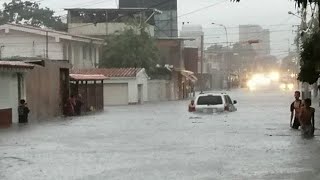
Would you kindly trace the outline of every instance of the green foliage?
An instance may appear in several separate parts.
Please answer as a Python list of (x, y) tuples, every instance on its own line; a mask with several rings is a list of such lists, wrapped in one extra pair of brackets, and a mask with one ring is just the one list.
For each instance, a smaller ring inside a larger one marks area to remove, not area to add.
[(37, 27), (46, 27), (51, 28), (57, 30), (66, 31), (68, 26), (64, 23), (63, 23), (60, 16), (56, 16), (54, 15), (55, 11), (48, 9), (50, 8), (41, 8), (39, 3), (35, 2), (18, 0), (12, 0), (11, 2), (3, 4), (3, 8), (0, 12), (0, 24), (11, 23), (18, 24), (22, 24), (29, 25)]
[(316, 66), (320, 63), (320, 33), (318, 32), (313, 32), (312, 35), (303, 42), (302, 46), (302, 50), (300, 54), (301, 60), (301, 71), (298, 79), (303, 82), (307, 82), (310, 84), (312, 84), (316, 82), (319, 76), (319, 74), (316, 70)]
[(159, 59), (159, 53), (155, 41), (145, 30), (145, 28), (136, 27), (132, 27), (121, 32), (116, 33), (107, 37), (106, 38), (105, 45), (103, 49), (103, 54), (100, 66), (103, 67), (112, 67), (116, 68), (129, 67), (140, 67), (145, 68), (148, 73), (152, 73), (156, 69), (156, 65)]

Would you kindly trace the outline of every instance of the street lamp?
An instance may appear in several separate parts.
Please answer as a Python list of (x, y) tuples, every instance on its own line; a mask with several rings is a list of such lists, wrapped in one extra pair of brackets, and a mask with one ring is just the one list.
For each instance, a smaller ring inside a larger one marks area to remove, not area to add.
[[(229, 75), (230, 71), (228, 65), (228, 64), (225, 60), (226, 60), (225, 58), (225, 54), (226, 52), (223, 53), (224, 64), (224, 82), (223, 84), (227, 83), (226, 84), (226, 86), (229, 91), (230, 87), (229, 80)], [(229, 47), (229, 43), (228, 34), (227, 27), (225, 25), (221, 24), (212, 23), (212, 25), (215, 25), (220, 26), (224, 28), (226, 34), (227, 48), (228, 48)], [(229, 49), (225, 49), (227, 50)], [(224, 84), (223, 86), (225, 86)]]
[(226, 35), (226, 40), (227, 46), (229, 46), (228, 33), (227, 29), (225, 25), (221, 24), (212, 23), (212, 25), (215, 25), (223, 27), (225, 31)]

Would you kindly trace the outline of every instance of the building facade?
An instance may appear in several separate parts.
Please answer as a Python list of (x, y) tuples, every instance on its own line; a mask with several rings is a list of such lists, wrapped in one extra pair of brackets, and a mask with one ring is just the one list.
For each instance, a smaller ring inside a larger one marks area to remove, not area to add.
[(99, 66), (101, 47), (104, 41), (103, 39), (74, 35), (68, 33), (46, 29), (37, 28), (29, 26), (12, 24), (0, 25), (0, 37), (1, 41), (0, 43), (1, 49), (0, 53), (2, 59), (9, 59), (18, 57), (31, 58), (44, 58), (54, 60), (66, 60), (76, 68), (91, 68)]
[(155, 36), (158, 37), (178, 37), (178, 17), (177, 4), (177, 0), (170, 0), (172, 1), (164, 0), (119, 0), (119, 8), (153, 8), (158, 9), (163, 13), (159, 14), (155, 14)]
[(145, 71), (145, 69), (141, 68), (101, 68), (99, 69), (91, 69), (73, 70), (72, 73), (75, 74), (79, 74), (90, 75), (99, 74), (103, 75), (108, 78), (104, 82), (103, 90), (104, 102), (104, 106), (115, 105), (142, 104), (148, 100), (148, 77)]
[(26, 100), (28, 101), (28, 105), (31, 110), (29, 121), (41, 121), (64, 115), (63, 114), (63, 108), (68, 98), (70, 93), (69, 86), (69, 69), (71, 66), (68, 61), (56, 60), (25, 60), (23, 61), (34, 65), (34, 69), (26, 74), (25, 78), (26, 96)]
[(136, 29), (137, 33), (141, 30), (135, 26), (140, 25), (135, 22), (144, 21), (147, 26), (145, 29), (151, 36), (154, 36), (154, 27), (155, 29), (154, 15), (159, 12), (155, 9), (147, 9), (143, 8), (129, 9), (121, 8), (123, 9), (92, 9), (75, 8), (71, 9), (66, 9), (68, 12), (68, 33), (76, 35), (81, 35), (93, 37), (102, 38), (104, 39), (106, 35), (108, 35), (123, 31), (127, 28), (131, 28)]

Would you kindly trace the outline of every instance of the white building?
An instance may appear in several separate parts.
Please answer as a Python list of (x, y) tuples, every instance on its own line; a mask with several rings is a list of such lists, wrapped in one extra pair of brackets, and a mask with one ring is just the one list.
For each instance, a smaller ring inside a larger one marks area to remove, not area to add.
[(36, 57), (47, 58), (53, 60), (68, 60), (72, 64), (74, 68), (93, 68), (98, 66), (100, 58), (100, 50), (102, 45), (104, 41), (101, 39), (82, 36), (74, 35), (64, 32), (57, 31), (46, 29), (37, 28), (29, 26), (21, 25), (10, 24), (0, 25), (0, 56), (3, 60), (4, 58), (21, 57), (28, 57), (32, 58)]
[(0, 126), (8, 126), (14, 123), (18, 123), (18, 108), (20, 99), (25, 99), (26, 95), (25, 89), (24, 76), (28, 70), (33, 69), (33, 65), (27, 64), (22, 62), (6, 61), (0, 61)]
[(145, 71), (145, 69), (141, 68), (112, 68), (108, 69), (104, 68), (98, 69), (89, 69), (73, 70), (72, 73), (75, 74), (85, 74), (89, 75), (96, 74), (100, 74), (105, 76), (109, 79), (104, 80), (104, 103), (106, 106), (111, 105), (119, 105), (138, 104), (142, 104), (148, 100), (148, 77)]

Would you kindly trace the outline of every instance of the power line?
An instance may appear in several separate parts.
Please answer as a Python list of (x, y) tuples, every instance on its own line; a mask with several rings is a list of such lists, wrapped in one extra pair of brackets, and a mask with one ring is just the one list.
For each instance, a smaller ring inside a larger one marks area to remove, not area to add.
[[(266, 26), (275, 27), (290, 26), (294, 26), (297, 24), (272, 24), (268, 25), (258, 25), (264, 27)], [(238, 28), (242, 25), (237, 25), (239, 26), (233, 26), (225, 27), (228, 29), (240, 29)], [(212, 29), (220, 29), (220, 27), (208, 27), (206, 28), (202, 28), (205, 29), (209, 30)], [(249, 28), (252, 27), (256, 27), (257, 25), (244, 25)]]
[[(95, 5), (107, 2), (106, 0), (95, 2), (97, 0), (93, 0), (88, 2), (77, 4), (71, 5), (74, 6), (79, 6), (77, 7), (75, 8), (80, 8), (84, 6), (85, 5)], [(56, 13), (61, 12), (65, 12), (65, 10), (61, 10), (59, 11), (54, 12)], [(68, 16), (66, 15), (68, 14), (64, 15), (62, 16)], [(94, 2), (96, 3), (93, 3)], [(91, 4), (92, 3), (94, 4)]]
[(183, 14), (177, 17), (179, 18), (192, 14), (193, 14), (200, 11), (213, 7), (221, 4), (227, 2), (224, 0), (222, 1), (221, 1), (217, 3), (212, 4), (208, 6), (203, 7), (193, 11)]
[[(261, 34), (261, 32), (249, 32), (247, 33), (228, 33), (228, 35), (242, 35), (249, 34), (247, 35), (254, 34)], [(271, 33), (282, 32), (290, 32), (293, 30), (276, 30), (272, 31), (268, 31)], [(213, 37), (224, 35), (223, 33), (219, 34), (213, 34), (205, 35), (205, 37)]]

